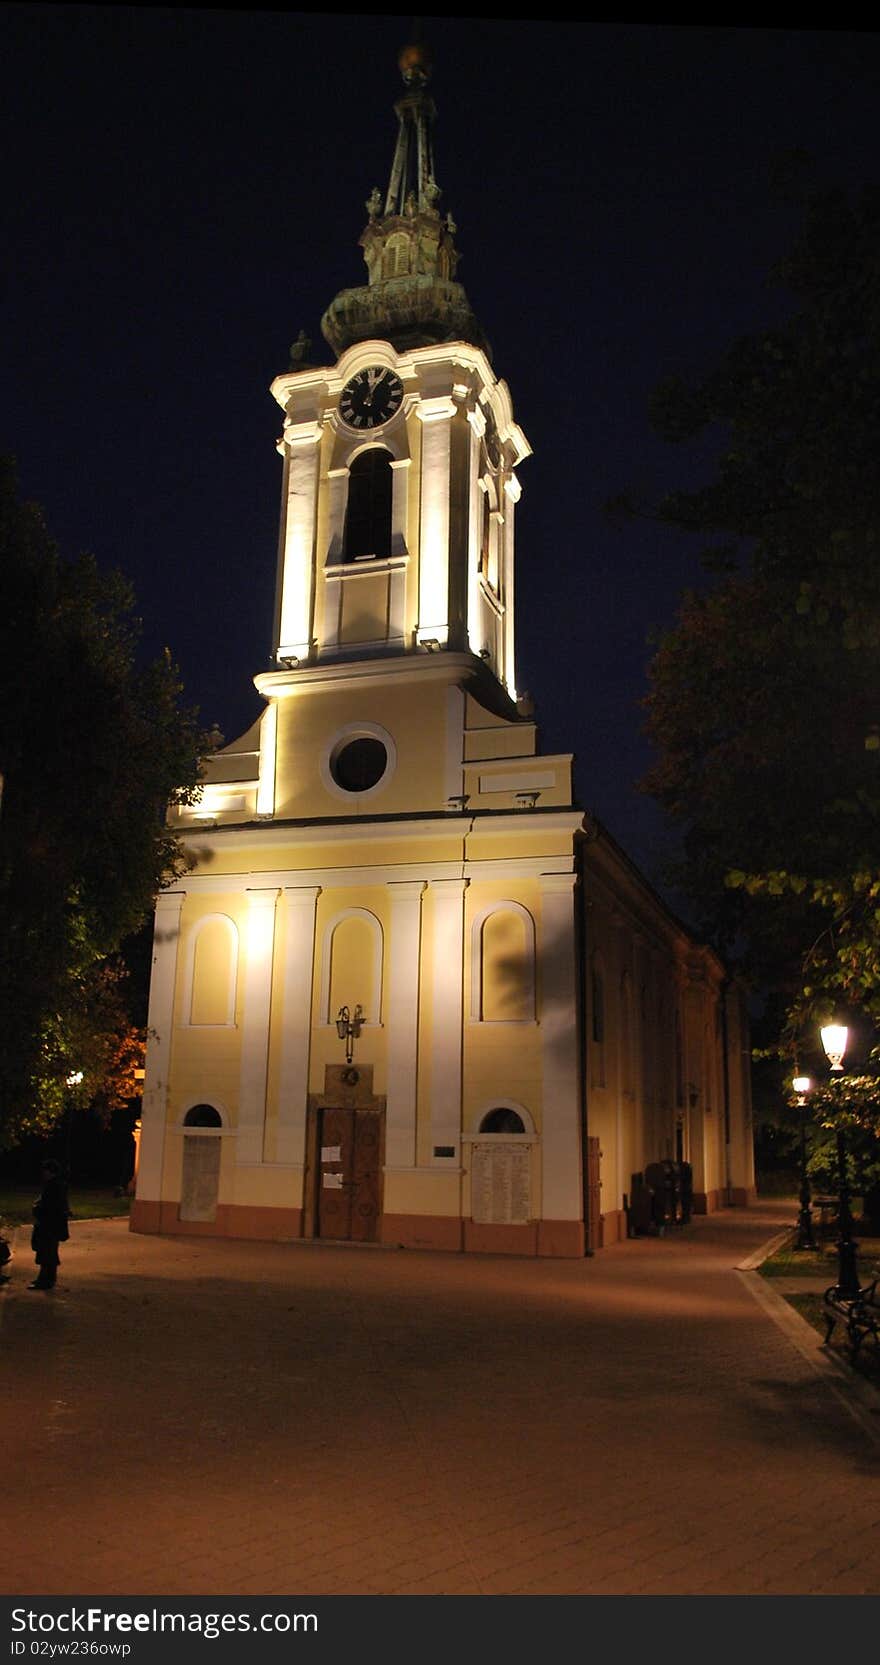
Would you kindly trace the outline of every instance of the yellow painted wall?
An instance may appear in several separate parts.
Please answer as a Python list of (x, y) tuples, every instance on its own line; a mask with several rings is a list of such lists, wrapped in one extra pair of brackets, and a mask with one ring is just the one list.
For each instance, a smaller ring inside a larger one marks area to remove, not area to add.
[(234, 995), (237, 964), (236, 940), (223, 920), (209, 918), (203, 925), (195, 941), (190, 1010), (190, 1022), (194, 1025), (215, 1025), (228, 1023), (230, 1008), (234, 1009)]
[[(365, 813), (380, 814), (435, 810), (445, 802), (446, 700), (436, 698), (436, 690), (407, 683), (402, 689), (385, 683), (366, 687), (332, 688), (319, 693), (296, 694), (279, 702), (278, 769), (276, 780), (276, 815), (291, 818)], [(343, 729), (365, 721), (389, 731), (397, 752), (396, 768), (381, 789), (370, 793), (342, 795), (329, 789), (322, 780), (320, 761)]]
[(342, 613), (339, 641), (346, 646), (367, 642), (387, 639), (389, 618), (389, 578), (387, 573), (360, 575), (347, 581), (342, 587)]
[[(465, 758), (469, 761), (492, 760), (490, 759), (534, 757), (537, 731), (531, 722), (499, 724), (498, 719), (493, 717), (493, 726), (484, 726), (465, 733)], [(468, 710), (472, 709), (474, 701), (468, 700)]]

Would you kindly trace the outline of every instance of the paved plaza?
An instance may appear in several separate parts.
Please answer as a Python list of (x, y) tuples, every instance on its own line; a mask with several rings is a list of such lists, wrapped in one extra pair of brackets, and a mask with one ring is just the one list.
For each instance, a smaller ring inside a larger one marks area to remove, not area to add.
[(791, 1218), (786, 1204), (704, 1218), (667, 1239), (626, 1242), (585, 1261), (541, 1261), (324, 1246), (131, 1236), (124, 1221), (74, 1223), (55, 1294), (28, 1292), (32, 1260), (20, 1230), (12, 1280), (0, 1293), (7, 1527), (3, 1583), (8, 1594), (697, 1594), (876, 1593), (880, 1588), (880, 1394), (850, 1392), (847, 1371), (825, 1364), (818, 1338), (796, 1319), (787, 1329), (735, 1268)]

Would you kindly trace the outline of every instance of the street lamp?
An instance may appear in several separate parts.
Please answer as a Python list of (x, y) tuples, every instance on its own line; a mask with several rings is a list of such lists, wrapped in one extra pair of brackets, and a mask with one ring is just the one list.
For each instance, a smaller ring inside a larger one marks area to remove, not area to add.
[[(836, 1296), (851, 1299), (860, 1295), (860, 1286), (857, 1264), (857, 1246), (852, 1236), (852, 1219), (847, 1178), (845, 1134), (842, 1128), (838, 1128), (836, 1134), (839, 1196), (838, 1281), (834, 1292)], [(820, 1032), (823, 1047), (829, 1060), (832, 1073), (843, 1073), (843, 1060), (849, 1035), (846, 1026), (831, 1024), (823, 1027)]]
[(336, 1025), (339, 1038), (346, 1042), (346, 1063), (351, 1064), (353, 1056), (353, 1040), (359, 1036), (363, 1018), (362, 1008), (359, 1003), (355, 1008), (353, 1018), (347, 1005), (341, 1007), (337, 1016)]
[(794, 1245), (795, 1250), (815, 1250), (816, 1246), (812, 1220), (811, 1195), (807, 1171), (806, 1130), (806, 1101), (812, 1085), (810, 1076), (795, 1076), (792, 1081), (792, 1086), (800, 1113), (801, 1149), (801, 1168), (800, 1205), (797, 1236)]
[(69, 1072), (65, 1079), (68, 1095), (66, 1111), (65, 1164), (68, 1181), (71, 1171), (72, 1130), (74, 1100), (75, 1090), (83, 1083), (84, 1075), (82, 1069)]

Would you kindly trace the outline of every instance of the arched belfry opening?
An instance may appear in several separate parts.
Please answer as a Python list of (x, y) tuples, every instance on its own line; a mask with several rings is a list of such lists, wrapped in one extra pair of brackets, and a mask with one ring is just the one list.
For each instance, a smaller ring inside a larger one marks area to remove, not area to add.
[(377, 557), (388, 558), (391, 547), (392, 513), (392, 458), (388, 451), (380, 447), (372, 447), (357, 456), (351, 466), (343, 545), (343, 560), (349, 562)]

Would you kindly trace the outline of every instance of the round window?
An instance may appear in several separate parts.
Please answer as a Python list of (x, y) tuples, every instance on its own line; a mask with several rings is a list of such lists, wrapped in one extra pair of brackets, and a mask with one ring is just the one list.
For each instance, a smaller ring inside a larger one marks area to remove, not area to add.
[(344, 791), (356, 793), (369, 790), (380, 782), (388, 767), (388, 752), (382, 741), (372, 736), (362, 735), (343, 743), (330, 759), (330, 768), (333, 780)]

